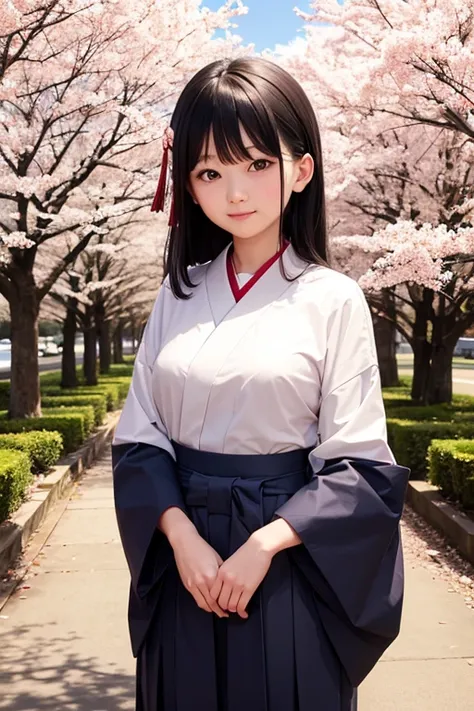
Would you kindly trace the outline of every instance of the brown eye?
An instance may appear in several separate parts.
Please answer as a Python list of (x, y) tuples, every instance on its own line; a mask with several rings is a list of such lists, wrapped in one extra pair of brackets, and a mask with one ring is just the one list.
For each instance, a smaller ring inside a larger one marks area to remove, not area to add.
[(260, 171), (265, 170), (270, 164), (271, 166), (271, 162), (265, 159), (259, 159), (253, 162), (251, 167), (256, 171)]
[(197, 177), (205, 182), (211, 182), (215, 180), (215, 179), (219, 177), (219, 173), (216, 171), (209, 169), (202, 171)]

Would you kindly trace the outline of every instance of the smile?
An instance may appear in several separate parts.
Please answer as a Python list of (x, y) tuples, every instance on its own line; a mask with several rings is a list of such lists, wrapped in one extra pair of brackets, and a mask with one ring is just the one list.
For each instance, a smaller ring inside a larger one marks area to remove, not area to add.
[(253, 212), (240, 213), (228, 214), (228, 217), (238, 220), (244, 220), (251, 216), (251, 215), (255, 214), (255, 211), (251, 211)]

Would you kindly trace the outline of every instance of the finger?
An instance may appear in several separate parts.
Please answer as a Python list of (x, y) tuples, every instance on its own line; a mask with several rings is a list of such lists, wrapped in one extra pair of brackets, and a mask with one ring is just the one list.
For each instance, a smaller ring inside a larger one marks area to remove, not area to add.
[(211, 598), (215, 601), (217, 601), (221, 591), (223, 583), (222, 579), (217, 575), (216, 578), (209, 591)]
[(227, 610), (230, 597), (232, 593), (233, 588), (232, 584), (228, 582), (224, 582), (220, 593), (217, 601), (221, 608)]
[(240, 599), (243, 592), (243, 590), (238, 588), (234, 588), (230, 597), (228, 605), (228, 610), (234, 614), (237, 610), (238, 604)]
[(249, 615), (246, 609), (246, 608), (252, 596), (251, 592), (244, 591), (241, 596), (238, 603), (236, 612), (244, 619), (247, 619)]
[(191, 593), (193, 596), (196, 602), (200, 608), (208, 612), (212, 612), (212, 611), (205, 598), (201, 591), (197, 588), (193, 588)]
[(210, 596), (209, 590), (202, 589), (201, 591), (205, 598), (207, 604), (212, 611), (220, 617), (229, 617), (228, 613), (220, 607), (219, 603)]

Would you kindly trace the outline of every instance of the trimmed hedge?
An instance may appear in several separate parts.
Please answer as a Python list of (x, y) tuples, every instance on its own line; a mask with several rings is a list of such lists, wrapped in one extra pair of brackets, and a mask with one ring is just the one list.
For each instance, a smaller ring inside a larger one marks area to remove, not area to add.
[(427, 453), (432, 440), (436, 439), (449, 440), (474, 437), (474, 422), (450, 422), (436, 421), (430, 422), (387, 418), (388, 441), (398, 463), (411, 468), (411, 479), (425, 479), (427, 474)]
[(33, 477), (30, 467), (30, 457), (24, 452), (14, 451), (9, 449), (3, 450), (0, 449), (0, 522), (4, 521), (12, 513), (18, 508), (24, 499), (26, 490), (29, 484), (33, 481)]
[(81, 395), (77, 394), (75, 395), (53, 396), (43, 396), (41, 400), (42, 408), (48, 409), (65, 407), (74, 409), (78, 406), (85, 406), (89, 405), (93, 407), (94, 413), (94, 422), (95, 426), (100, 426), (103, 422), (106, 415), (107, 407), (107, 401), (105, 395), (101, 394), (97, 394)]
[(396, 398), (394, 399), (400, 398), (411, 401), (410, 389), (402, 387), (388, 387), (382, 389), (384, 398)]
[(455, 440), (446, 440), (434, 439), (431, 444), (428, 451), (429, 473), (429, 478), (432, 483), (440, 487), (442, 493), (446, 496), (455, 499), (464, 507), (468, 509), (474, 509), (474, 441), (465, 439)]
[[(0, 433), (19, 433), (43, 430), (59, 432), (62, 435), (65, 453), (71, 452), (78, 448), (84, 441), (86, 436), (85, 431), (85, 414), (75, 411), (61, 411), (60, 414), (54, 414), (54, 411), (45, 410), (42, 418), (8, 419), (6, 412), (0, 412)], [(89, 407), (91, 420), (93, 417), (93, 409)]]
[(399, 393), (387, 393), (383, 390), (383, 395), (384, 405), (386, 410), (390, 410), (395, 407), (407, 407), (411, 406), (411, 402), (409, 395), (402, 395)]
[(42, 387), (41, 391), (43, 397), (56, 397), (73, 396), (88, 397), (91, 395), (100, 395), (105, 397), (107, 410), (114, 410), (118, 408), (120, 403), (120, 391), (118, 385), (114, 383), (107, 384), (105, 383), (94, 386), (79, 386), (73, 389), (63, 389), (54, 385), (49, 385)]
[(38, 473), (45, 472), (58, 461), (63, 451), (63, 436), (58, 432), (42, 431), (36, 431), (20, 433), (0, 434), (0, 449), (13, 449), (23, 451), (29, 456), (33, 472)]
[(105, 386), (108, 388), (114, 386), (118, 389), (119, 404), (123, 403), (123, 402), (127, 396), (130, 387), (131, 381), (131, 376), (121, 376), (123, 377), (111, 378), (107, 377), (102, 380), (99, 378), (100, 386)]
[(83, 420), (83, 433), (84, 439), (90, 434), (94, 427), (94, 418), (95, 420), (94, 408), (90, 405), (86, 405), (84, 406), (65, 407), (43, 408), (43, 416), (60, 416), (70, 414), (78, 414), (82, 416)]

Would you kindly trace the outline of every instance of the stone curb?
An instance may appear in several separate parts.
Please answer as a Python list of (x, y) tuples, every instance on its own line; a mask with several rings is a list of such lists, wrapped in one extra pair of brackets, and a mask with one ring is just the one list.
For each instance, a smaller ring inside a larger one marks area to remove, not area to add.
[(474, 564), (474, 520), (447, 502), (439, 492), (439, 488), (426, 482), (413, 480), (408, 483), (407, 500), (411, 507), (436, 529), (447, 537), (451, 542), (468, 561)]
[(38, 529), (57, 500), (66, 497), (70, 492), (75, 481), (102, 453), (107, 445), (111, 443), (121, 410), (108, 413), (106, 423), (93, 433), (79, 449), (63, 458), (59, 462), (38, 486), (28, 501), (24, 502), (11, 518), (0, 525), (0, 575), (4, 574), (13, 562), (23, 551), (32, 534)]

